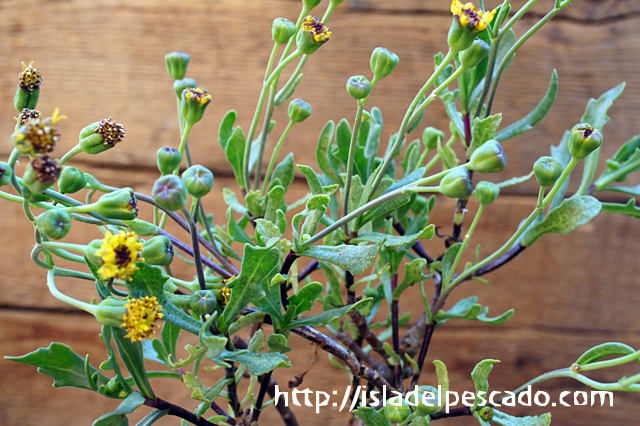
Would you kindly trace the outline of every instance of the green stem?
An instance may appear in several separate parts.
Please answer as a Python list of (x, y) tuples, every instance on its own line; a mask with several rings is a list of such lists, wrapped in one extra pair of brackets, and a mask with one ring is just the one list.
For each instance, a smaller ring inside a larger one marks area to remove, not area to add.
[(92, 305), (75, 299), (64, 294), (57, 289), (55, 282), (56, 270), (52, 269), (48, 271), (47, 278), (47, 284), (50, 291), (53, 296), (57, 299), (63, 302), (96, 316), (97, 312), (97, 305)]
[(536, 4), (538, 0), (529, 0), (523, 7), (519, 9), (511, 19), (507, 22), (505, 26), (501, 29), (498, 37), (502, 37), (502, 35), (508, 31), (530, 8)]
[(76, 252), (85, 253), (87, 246), (85, 245), (76, 244), (59, 242), (43, 242), (39, 245), (44, 249), (58, 249), (75, 251)]
[(490, 39), (494, 39), (498, 36), (500, 32), (500, 28), (499, 27), (505, 16), (506, 12), (507, 9), (511, 2), (511, 0), (505, 0), (502, 5), (499, 13), (495, 22), (495, 24), (493, 29), (494, 30), (489, 32), (490, 38)]
[[(181, 141), (178, 149), (181, 156), (184, 155), (185, 150), (188, 137), (193, 126), (193, 123), (191, 123), (187, 121), (185, 121), (184, 126), (184, 128), (181, 135)], [(178, 174), (180, 166), (178, 164), (178, 167), (174, 170), (173, 174), (176, 175)]]
[(18, 194), (22, 195), (22, 187), (18, 181), (17, 174), (16, 176), (15, 166), (18, 159), (21, 154), (17, 148), (14, 148), (12, 151), (8, 160), (8, 164), (12, 171), (11, 181), (12, 185)]
[(624, 388), (629, 386), (640, 382), (640, 374), (636, 374), (636, 375), (623, 379), (618, 382), (618, 384)]
[(586, 371), (590, 371), (618, 366), (640, 359), (640, 351), (636, 351), (636, 352), (620, 357), (608, 360), (590, 363), (591, 364), (581, 365), (579, 367), (579, 372), (581, 373)]
[(24, 199), (23, 197), (18, 196), (14, 195), (1, 191), (0, 192), (0, 198), (10, 201), (18, 203), (22, 203)]
[(63, 259), (71, 261), (78, 263), (85, 264), (85, 261), (83, 256), (79, 256), (71, 253), (65, 250), (53, 248), (49, 248), (50, 252), (55, 255)]
[(385, 156), (381, 166), (379, 168), (372, 186), (371, 192), (369, 195), (369, 201), (376, 191), (385, 174), (397, 152), (399, 150), (405, 136), (405, 132), (411, 121), (409, 120), (416, 108), (426, 93), (434, 83), (436, 79), (444, 70), (454, 57), (456, 53), (451, 50), (449, 51), (443, 60), (415, 97), (406, 112), (398, 132), (398, 136), (393, 147), (389, 150)]
[(449, 272), (442, 282), (442, 285), (446, 287), (446, 285), (450, 282), (461, 259), (463, 254), (467, 247), (470, 239), (479, 221), (481, 215), (484, 209), (485, 205), (480, 204), (477, 212), (463, 240), (455, 258), (452, 264)]
[(83, 150), (79, 145), (76, 145), (76, 146), (67, 152), (60, 160), (61, 165), (63, 165), (70, 159), (74, 156), (84, 151)]
[[(95, 281), (95, 277), (91, 274), (63, 268), (56, 267), (52, 269), (55, 271), (55, 275), (61, 277), (65, 277), (83, 279), (91, 281)], [(124, 281), (118, 284), (125, 285)]]
[(475, 117), (479, 117), (482, 111), (482, 107), (485, 101), (491, 85), (493, 76), (493, 72), (495, 67), (495, 63), (497, 59), (497, 53), (501, 38), (500, 36), (492, 40), (489, 56), (487, 70), (485, 75), (483, 89), (478, 99), (477, 103), (476, 108), (472, 116), (470, 116), (471, 122)]
[(279, 152), (289, 132), (295, 123), (290, 120), (287, 126), (284, 130), (274, 149), (265, 175), (265, 179), (263, 183), (263, 189), (262, 191), (263, 195), (267, 193), (267, 187), (269, 183), (274, 166)]
[[(351, 137), (346, 174), (346, 181), (344, 189), (343, 202), (343, 209), (342, 214), (344, 218), (348, 213), (348, 205), (350, 192), (352, 181), (352, 177), (358, 136), (360, 127), (362, 120), (362, 116), (364, 108), (364, 102), (358, 102), (357, 110), (354, 122), (354, 128)], [(345, 235), (349, 235), (347, 223), (344, 223), (344, 229)]]

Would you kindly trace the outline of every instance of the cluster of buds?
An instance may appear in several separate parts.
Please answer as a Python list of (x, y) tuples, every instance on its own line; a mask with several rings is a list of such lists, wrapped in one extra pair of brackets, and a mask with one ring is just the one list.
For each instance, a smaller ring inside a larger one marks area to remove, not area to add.
[(19, 76), (18, 86), (16, 94), (14, 98), (14, 105), (17, 111), (20, 112), (24, 109), (35, 109), (39, 96), (40, 86), (43, 80), (43, 79), (38, 69), (33, 68), (33, 61), (28, 66), (24, 62), (22, 63), (23, 69)]

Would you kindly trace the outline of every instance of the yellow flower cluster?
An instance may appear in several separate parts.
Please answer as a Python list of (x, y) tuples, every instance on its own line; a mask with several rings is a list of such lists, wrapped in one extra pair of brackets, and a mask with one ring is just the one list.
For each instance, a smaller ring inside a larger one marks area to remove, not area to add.
[(227, 306), (230, 300), (231, 294), (231, 289), (225, 286), (220, 289), (220, 292), (224, 300), (220, 303), (223, 308)]
[(466, 26), (471, 22), (477, 31), (484, 31), (492, 21), (497, 10), (482, 12), (481, 10), (477, 10), (474, 5), (470, 2), (463, 5), (460, 0), (452, 0), (451, 11), (454, 16), (459, 16), (460, 26)]
[(131, 279), (130, 275), (134, 273), (138, 268), (134, 262), (145, 260), (140, 257), (140, 253), (143, 249), (143, 244), (138, 240), (137, 235), (133, 232), (127, 232), (120, 230), (117, 235), (113, 235), (108, 231), (102, 241), (100, 249), (95, 253), (102, 259), (102, 266), (98, 271), (104, 280), (113, 278), (120, 279)]
[(304, 31), (309, 31), (313, 32), (314, 36), (314, 40), (317, 42), (326, 42), (331, 38), (332, 34), (331, 30), (327, 26), (323, 24), (321, 20), (313, 16), (309, 15), (303, 20), (301, 30)]
[(212, 96), (207, 92), (201, 89), (197, 88), (189, 88), (184, 90), (184, 94), (186, 101), (190, 101), (192, 97), (197, 102), (201, 105), (209, 104), (212, 100)]
[(155, 334), (155, 329), (160, 327), (155, 321), (163, 317), (162, 308), (158, 303), (155, 296), (151, 297), (147, 296), (143, 298), (130, 300), (126, 305), (127, 313), (123, 315), (123, 319), (124, 323), (121, 327), (125, 328), (128, 332), (125, 337), (129, 338), (134, 342), (153, 338)]

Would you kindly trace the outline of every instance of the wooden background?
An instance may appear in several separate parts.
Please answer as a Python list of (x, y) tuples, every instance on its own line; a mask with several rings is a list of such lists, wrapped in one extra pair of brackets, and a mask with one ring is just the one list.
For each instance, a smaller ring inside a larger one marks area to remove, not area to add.
[[(70, 118), (59, 125), (63, 133), (58, 152), (71, 148), (81, 127), (109, 115), (126, 126), (126, 142), (101, 156), (80, 155), (71, 162), (104, 182), (148, 192), (156, 176), (155, 153), (160, 146), (177, 146), (178, 136), (173, 89), (162, 60), (166, 52), (180, 49), (192, 55), (188, 74), (215, 97), (202, 122), (192, 131), (191, 146), (197, 162), (211, 168), (217, 176), (213, 193), (206, 201), (206, 208), (222, 220), (225, 209), (220, 197), (223, 186), (237, 190), (216, 138), (220, 119), (229, 108), (238, 110), (240, 126), (248, 128), (271, 45), (270, 34), (271, 18), (282, 16), (295, 20), (299, 12), (299, 0), (94, 1), (90, 0), (0, 1), (0, 134), (5, 135), (0, 147), (0, 158), (6, 158), (12, 147), (9, 136), (14, 126), (12, 101), (21, 61), (34, 61), (45, 77), (38, 109), (49, 115), (57, 105)], [(489, 277), (491, 285), (466, 284), (449, 302), (474, 294), (496, 314), (513, 307), (517, 312), (507, 325), (497, 328), (453, 321), (436, 332), (421, 383), (434, 383), (433, 358), (448, 364), (453, 390), (472, 390), (469, 374), (476, 362), (488, 357), (502, 360), (491, 375), (492, 390), (510, 390), (544, 372), (568, 366), (587, 348), (608, 341), (621, 341), (640, 348), (638, 313), (640, 301), (639, 225), (631, 218), (603, 214), (569, 236), (546, 236), (514, 262)], [(548, 145), (557, 144), (564, 130), (578, 122), (587, 101), (625, 80), (628, 87), (610, 112), (612, 120), (604, 130), (604, 155), (610, 156), (620, 144), (640, 132), (639, 107), (640, 3), (633, 0), (575, 0), (574, 4), (526, 44), (503, 79), (494, 111), (503, 111), (506, 125), (527, 114), (544, 94), (553, 68), (558, 69), (560, 86), (557, 102), (548, 117), (534, 130), (505, 144), (510, 166), (492, 181), (526, 174), (537, 157), (548, 154)], [(381, 107), (386, 122), (383, 140), (396, 130), (406, 107), (432, 69), (432, 55), (446, 48), (446, 35), (451, 19), (447, 0), (347, 0), (329, 21), (334, 38), (307, 62), (304, 81), (295, 95), (312, 103), (313, 117), (292, 130), (285, 150), (294, 149), (297, 163), (314, 165), (315, 139), (327, 119), (352, 118), (355, 105), (343, 88), (348, 76), (367, 73), (371, 49), (381, 45), (399, 54), (400, 63), (392, 75), (379, 83), (368, 105)], [(96, 322), (52, 298), (45, 287), (45, 274), (29, 263), (33, 232), (18, 205), (0, 203), (0, 338), (2, 355), (22, 355), (55, 340), (65, 342), (81, 355), (89, 353), (94, 366), (105, 360)], [(4, 425), (90, 424), (96, 417), (117, 407), (118, 403), (87, 391), (51, 388), (51, 378), (36, 374), (35, 368), (0, 359), (0, 423)], [(506, 189), (506, 195), (488, 209), (476, 234), (486, 256), (503, 243), (534, 206), (535, 184)], [(638, 425), (640, 406), (637, 394), (615, 394), (614, 407), (522, 408), (506, 410), (519, 416), (552, 410), (555, 424)], [(302, 384), (314, 390), (342, 392), (349, 382), (345, 374), (330, 366), (323, 355)], [(291, 338), (293, 367), (275, 374), (281, 386), (308, 366), (312, 349), (298, 337)], [(345, 424), (349, 417), (331, 407), (316, 415), (311, 408), (295, 407), (302, 424)], [(196, 407), (183, 386), (162, 379), (153, 383), (160, 397), (191, 409)], [(554, 4), (551, 0), (540, 0), (530, 15), (514, 28), (519, 35)], [(440, 198), (432, 221), (449, 229), (453, 203)], [(61, 282), (62, 290), (89, 301), (94, 291), (86, 282)], [(556, 397), (561, 390), (590, 390), (568, 380), (556, 380), (539, 387)], [(440, 102), (430, 107), (422, 125), (447, 126)], [(95, 230), (75, 226), (67, 241), (82, 243), (99, 236)], [(412, 311), (416, 320), (422, 307), (415, 293), (403, 297), (401, 313)], [(635, 371), (623, 369), (594, 376), (612, 382)], [(290, 201), (305, 193), (304, 181), (297, 180), (287, 195)], [(264, 412), (261, 424), (279, 421), (274, 409)], [(442, 241), (431, 241), (426, 248), (434, 254), (442, 251)], [(446, 421), (458, 425), (477, 424), (470, 418)], [(276, 134), (283, 128), (284, 111), (278, 112)], [(185, 279), (194, 273), (185, 267), (176, 269)], [(174, 419), (157, 423), (176, 425)]]

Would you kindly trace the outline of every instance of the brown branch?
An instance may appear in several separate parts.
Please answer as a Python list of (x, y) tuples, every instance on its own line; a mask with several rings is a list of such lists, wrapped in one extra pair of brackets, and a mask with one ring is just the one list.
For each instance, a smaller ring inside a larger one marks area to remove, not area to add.
[(217, 426), (217, 424), (208, 421), (202, 417), (198, 418), (195, 414), (181, 407), (158, 398), (157, 400), (144, 396), (145, 400), (144, 405), (161, 410), (165, 410), (168, 409), (168, 415), (179, 417), (197, 426)]

